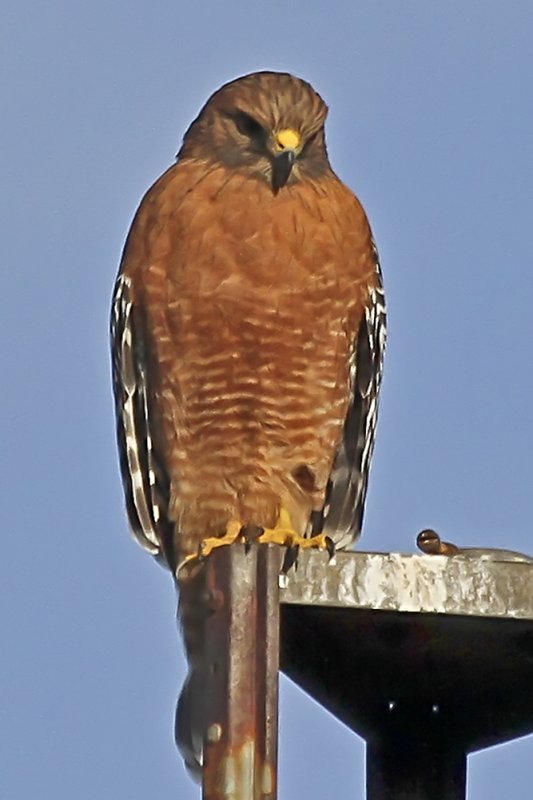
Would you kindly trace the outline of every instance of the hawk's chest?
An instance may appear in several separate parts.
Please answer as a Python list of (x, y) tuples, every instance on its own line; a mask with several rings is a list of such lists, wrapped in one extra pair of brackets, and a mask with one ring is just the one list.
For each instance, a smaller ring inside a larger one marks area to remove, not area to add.
[(208, 300), (241, 304), (258, 303), (274, 307), (280, 303), (305, 301), (308, 297), (320, 301), (326, 293), (342, 292), (348, 304), (355, 291), (346, 291), (349, 283), (355, 285), (351, 275), (354, 258), (348, 235), (340, 227), (336, 219), (326, 219), (319, 204), (302, 203), (294, 192), (283, 199), (270, 197), (263, 203), (233, 203), (224, 199), (214, 204), (207, 226), (201, 216), (194, 215), (188, 220), (183, 220), (182, 239), (177, 245), (171, 279), (178, 293)]
[(166, 293), (168, 321), (174, 337), (187, 331), (199, 338), (228, 336), (232, 341), (255, 338), (267, 347), (275, 331), (277, 346), (280, 335), (300, 344), (325, 340), (343, 333), (351, 340), (366, 300), (360, 260), (368, 233), (356, 215), (358, 207), (352, 204), (342, 212), (334, 193), (327, 196), (293, 187), (281, 190), (277, 196), (261, 188), (248, 194), (245, 203), (237, 185), (235, 190), (206, 195), (201, 202), (192, 197), (180, 207), (166, 270)]

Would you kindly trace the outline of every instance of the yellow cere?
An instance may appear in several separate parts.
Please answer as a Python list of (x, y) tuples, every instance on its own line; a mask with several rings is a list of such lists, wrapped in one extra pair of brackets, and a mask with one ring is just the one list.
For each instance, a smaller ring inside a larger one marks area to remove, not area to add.
[(292, 129), (288, 128), (278, 132), (276, 136), (276, 143), (281, 150), (288, 149), (297, 149), (301, 142), (301, 135)]

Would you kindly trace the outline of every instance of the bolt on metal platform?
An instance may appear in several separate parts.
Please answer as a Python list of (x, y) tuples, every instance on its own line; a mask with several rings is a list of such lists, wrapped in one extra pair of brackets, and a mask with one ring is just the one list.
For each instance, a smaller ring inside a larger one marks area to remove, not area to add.
[(367, 800), (459, 800), (465, 797), (467, 754), (533, 732), (533, 560), (511, 554), (439, 556), (340, 552), (331, 563), (326, 552), (308, 551), (299, 554), (297, 569), (280, 576), (283, 553), (276, 545), (247, 548), (241, 545), (218, 549), (206, 560), (206, 596), (211, 598), (206, 628), (207, 720), (205, 739), (204, 800), (277, 800), (277, 749), (278, 668), (367, 742)]

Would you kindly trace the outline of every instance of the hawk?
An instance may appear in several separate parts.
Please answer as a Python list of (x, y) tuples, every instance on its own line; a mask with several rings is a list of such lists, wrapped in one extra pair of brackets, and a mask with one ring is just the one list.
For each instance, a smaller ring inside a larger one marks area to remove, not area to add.
[(360, 202), (332, 171), (325, 144), (326, 104), (310, 84), (286, 73), (259, 72), (228, 82), (212, 95), (188, 129), (175, 163), (160, 177), (143, 198), (128, 235), (114, 293), (112, 309), (113, 375), (121, 469), (131, 529), (141, 545), (170, 568), (181, 590), (180, 612), (191, 670), (178, 707), (177, 738), (189, 768), (199, 770), (202, 732), (198, 731), (199, 675), (193, 592), (188, 591), (192, 565), (215, 548), (254, 535), (257, 541), (300, 547), (349, 546), (360, 534), (376, 427), (386, 332), (385, 304), (380, 266), (369, 223)]

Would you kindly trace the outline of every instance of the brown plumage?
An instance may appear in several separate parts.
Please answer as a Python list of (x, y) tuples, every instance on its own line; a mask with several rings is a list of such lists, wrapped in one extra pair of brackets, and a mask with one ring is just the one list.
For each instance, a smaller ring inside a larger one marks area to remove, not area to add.
[[(204, 538), (223, 536), (229, 524), (275, 529), (283, 511), (297, 534), (305, 536), (325, 530), (339, 546), (345, 546), (359, 536), (374, 438), (385, 335), (385, 309), (378, 261), (368, 221), (358, 200), (331, 170), (323, 138), (327, 106), (309, 84), (286, 74), (264, 72), (246, 76), (222, 87), (212, 96), (188, 130), (176, 163), (158, 180), (143, 199), (128, 237), (115, 292), (113, 311), (114, 374), (119, 444), (129, 517), (134, 534), (149, 551), (163, 558), (173, 571), (188, 556), (195, 555)], [(197, 756), (192, 735), (180, 735), (190, 765)], [(188, 716), (191, 704), (189, 696), (180, 703)]]

